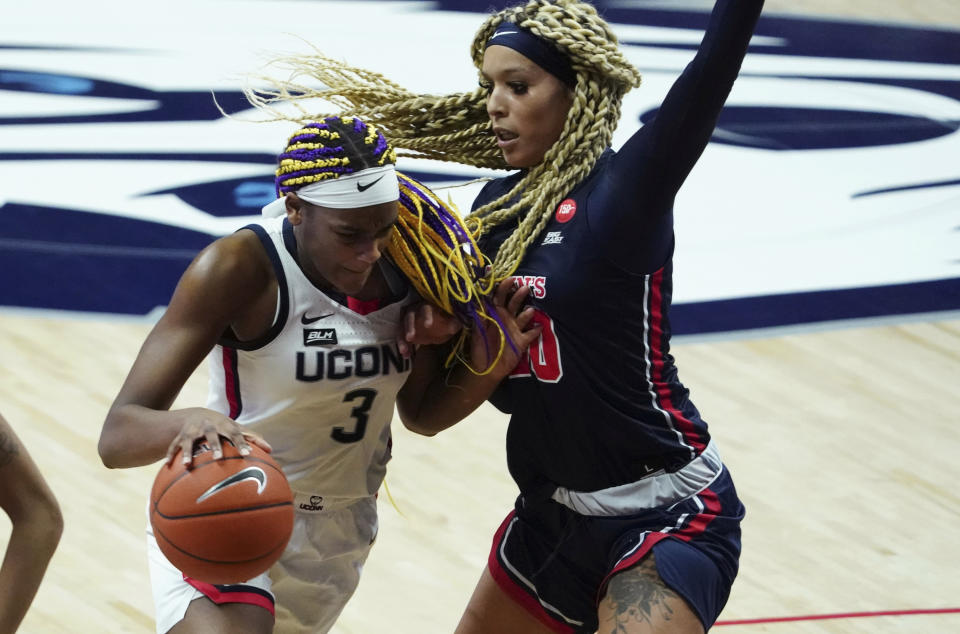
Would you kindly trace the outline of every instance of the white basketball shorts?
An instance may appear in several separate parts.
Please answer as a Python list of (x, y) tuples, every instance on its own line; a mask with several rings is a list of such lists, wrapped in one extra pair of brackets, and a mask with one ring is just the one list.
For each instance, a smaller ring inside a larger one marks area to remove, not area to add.
[(360, 574), (377, 534), (376, 496), (348, 501), (344, 507), (332, 500), (323, 500), (324, 504), (297, 496), (294, 502), (296, 512), (292, 536), (281, 558), (268, 572), (241, 584), (215, 586), (188, 579), (166, 559), (160, 550), (148, 522), (147, 537), (149, 569), (156, 616), (156, 632), (164, 634), (183, 618), (191, 601), (205, 596), (216, 603), (249, 603), (276, 612), (276, 634), (323, 634), (330, 630), (359, 583)]

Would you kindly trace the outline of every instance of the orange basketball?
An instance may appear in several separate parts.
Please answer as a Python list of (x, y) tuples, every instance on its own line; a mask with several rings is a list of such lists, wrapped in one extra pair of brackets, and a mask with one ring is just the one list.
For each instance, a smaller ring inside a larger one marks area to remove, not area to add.
[(170, 562), (186, 575), (199, 581), (215, 584), (236, 583), (248, 580), (265, 571), (280, 558), (291, 535), (294, 517), (291, 490), (285, 475), (268, 453), (251, 443), (251, 455), (242, 456), (233, 444), (222, 438), (223, 458), (215, 461), (208, 443), (199, 443), (195, 449), (192, 466), (187, 470), (177, 454), (170, 465), (162, 465), (151, 490), (150, 519), (158, 545)]

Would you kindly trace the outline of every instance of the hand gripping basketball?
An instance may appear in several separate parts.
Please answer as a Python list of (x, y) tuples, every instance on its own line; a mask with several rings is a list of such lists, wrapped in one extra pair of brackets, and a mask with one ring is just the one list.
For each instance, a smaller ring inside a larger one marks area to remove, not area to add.
[(170, 562), (188, 577), (212, 584), (236, 583), (248, 580), (267, 570), (279, 559), (291, 535), (293, 524), (293, 496), (287, 480), (278, 464), (261, 448), (251, 443), (249, 456), (242, 455), (230, 441), (222, 438), (223, 458), (214, 460), (209, 446), (205, 441), (195, 445), (192, 465), (189, 469), (179, 459), (164, 464), (155, 478), (150, 497), (150, 520), (159, 548)]

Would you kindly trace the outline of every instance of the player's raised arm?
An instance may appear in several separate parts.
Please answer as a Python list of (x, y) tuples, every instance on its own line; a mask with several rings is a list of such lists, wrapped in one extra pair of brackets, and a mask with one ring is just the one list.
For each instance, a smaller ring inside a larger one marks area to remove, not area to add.
[[(674, 83), (652, 120), (644, 125), (618, 152), (613, 172), (624, 185), (623, 191), (629, 194), (632, 181), (657, 177), (662, 188), (674, 191), (678, 190), (702, 153), (712, 135), (718, 117), (738, 75), (763, 4), (763, 0), (717, 0), (704, 36), (695, 56)], [(655, 161), (660, 167), (657, 171), (639, 169), (649, 161)]]

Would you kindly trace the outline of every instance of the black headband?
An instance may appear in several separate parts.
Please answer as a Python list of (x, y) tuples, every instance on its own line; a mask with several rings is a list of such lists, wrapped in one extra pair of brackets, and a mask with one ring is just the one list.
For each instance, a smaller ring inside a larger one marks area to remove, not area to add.
[(514, 50), (523, 55), (548, 72), (556, 77), (569, 87), (573, 88), (576, 84), (576, 76), (567, 57), (548, 41), (510, 22), (503, 22), (497, 28), (494, 33), (487, 41), (486, 47), (494, 45), (505, 46)]

